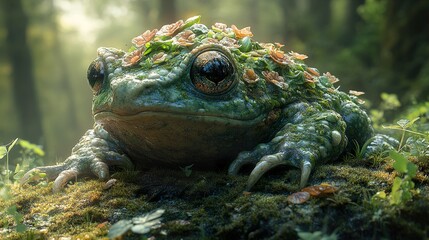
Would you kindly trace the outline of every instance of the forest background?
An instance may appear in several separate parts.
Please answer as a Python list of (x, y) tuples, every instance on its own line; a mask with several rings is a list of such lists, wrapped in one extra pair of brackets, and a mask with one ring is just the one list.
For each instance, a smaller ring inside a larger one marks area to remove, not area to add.
[(159, 28), (163, 25), (196, 15), (202, 15), (202, 23), (210, 26), (216, 22), (236, 25), (240, 28), (250, 26), (256, 40), (260, 42), (277, 42), (285, 44), (285, 50), (308, 54), (307, 64), (317, 68), (322, 72), (330, 72), (340, 79), (340, 89), (347, 92), (351, 90), (363, 91), (368, 108), (380, 108), (380, 93), (396, 94), (403, 107), (383, 117), (389, 120), (396, 119), (408, 106), (429, 105), (429, 0), (406, 1), (398, 0), (237, 0), (126, 0), (122, 1), (104, 0), (0, 0), (0, 144), (5, 144), (17, 137), (42, 145), (47, 150), (49, 162), (60, 161), (69, 154), (71, 149), (86, 130), (92, 127), (91, 101), (92, 93), (86, 79), (86, 69), (96, 56), (96, 49), (101, 46), (115, 47), (128, 50), (131, 39), (148, 29)]

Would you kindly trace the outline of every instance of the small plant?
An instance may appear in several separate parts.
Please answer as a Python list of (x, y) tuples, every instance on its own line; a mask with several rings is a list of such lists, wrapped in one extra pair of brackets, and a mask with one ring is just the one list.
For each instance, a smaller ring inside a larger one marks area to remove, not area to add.
[(382, 126), (384, 128), (393, 130), (397, 130), (401, 132), (401, 136), (400, 141), (398, 148), (398, 152), (401, 151), (404, 145), (405, 141), (405, 137), (406, 133), (410, 133), (421, 136), (425, 137), (426, 135), (422, 133), (410, 130), (410, 129), (419, 118), (416, 118), (410, 121), (406, 119), (402, 119), (398, 121), (396, 125)]
[[(30, 169), (37, 166), (43, 165), (43, 158), (45, 154), (45, 153), (42, 148), (38, 145), (31, 143), (28, 141), (21, 139), (17, 142), (21, 148), (20, 153), (21, 156), (16, 160), (22, 164), (16, 164), (14, 175), (14, 180), (18, 180), (21, 179), (24, 174)], [(47, 174), (41, 173), (36, 177), (43, 178), (45, 178)]]
[(6, 162), (4, 171), (2, 173), (5, 177), (4, 182), (5, 184), (9, 184), (10, 182), (10, 175), (11, 171), (9, 169), (9, 153), (18, 141), (18, 138), (15, 139), (15, 140), (10, 143), (9, 144), (0, 146), (0, 160), (4, 158), (6, 155)]
[(405, 145), (411, 156), (420, 157), (428, 157), (429, 155), (429, 144), (428, 139), (424, 138), (419, 138), (409, 137), (407, 140)]
[[(0, 198), (5, 200), (12, 199), (11, 190), (11, 186), (13, 183), (11, 180), (11, 176), (12, 172), (9, 167), (10, 159), (9, 154), (16, 144), (18, 144), (22, 147), (20, 160), (22, 161), (22, 165), (16, 164), (15, 170), (13, 173), (13, 180), (19, 180), (24, 173), (28, 170), (29, 162), (34, 162), (34, 154), (38, 156), (44, 156), (43, 150), (38, 146), (27, 141), (16, 138), (15, 140), (8, 144), (0, 146), (0, 160), (6, 157), (6, 161), (2, 173), (3, 178), (0, 178)], [(24, 232), (27, 230), (27, 226), (23, 222), (23, 215), (18, 212), (16, 205), (10, 205), (1, 213), (12, 217), (15, 223), (15, 230), (18, 232)]]
[(4, 175), (4, 178), (2, 182), (4, 184), (11, 184), (11, 177), (12, 171), (9, 167), (10, 161), (9, 154), (12, 149), (18, 144), (21, 148), (20, 152), (21, 156), (17, 159), (21, 164), (17, 163), (14, 170), (13, 174), (13, 178), (15, 181), (20, 179), (27, 170), (35, 166), (38, 162), (42, 161), (42, 158), (45, 154), (41, 147), (28, 141), (17, 138), (9, 144), (3, 145), (0, 146), (0, 160), (6, 157), (6, 162), (3, 168), (2, 175)]
[(395, 161), (393, 165), (394, 169), (403, 177), (395, 177), (390, 194), (387, 194), (383, 191), (378, 192), (372, 197), (371, 202), (374, 206), (380, 203), (380, 201), (388, 200), (390, 205), (403, 205), (412, 198), (412, 194), (414, 189), (414, 183), (411, 179), (416, 176), (417, 170), (417, 166), (413, 163), (407, 160), (405, 156), (395, 151), (390, 151), (389, 156)]
[(396, 171), (403, 175), (403, 178), (395, 177), (394, 181), (390, 195), (390, 204), (395, 205), (399, 204), (404, 203), (412, 198), (412, 192), (411, 192), (414, 188), (414, 182), (411, 180), (416, 176), (417, 170), (417, 166), (413, 163), (407, 160), (407, 158), (395, 151), (391, 151), (389, 155), (396, 162), (392, 165)]
[(149, 233), (153, 229), (160, 227), (162, 218), (160, 217), (164, 214), (165, 210), (161, 209), (156, 210), (151, 212), (143, 215), (139, 217), (136, 217), (131, 220), (121, 220), (116, 223), (112, 225), (108, 233), (109, 239), (122, 239), (123, 235), (130, 231), (130, 230), (135, 233), (143, 235)]
[[(376, 206), (388, 202), (388, 205), (393, 206), (403, 205), (412, 198), (414, 190), (414, 182), (411, 180), (416, 176), (418, 167), (413, 163), (408, 160), (406, 156), (412, 155), (414, 156), (428, 153), (428, 146), (426, 141), (427, 135), (422, 133), (411, 130), (410, 129), (419, 118), (415, 118), (411, 121), (404, 119), (399, 120), (395, 125), (383, 126), (383, 128), (399, 131), (402, 133), (397, 151), (389, 151), (389, 157), (394, 160), (393, 167), (398, 173), (399, 176), (395, 177), (390, 194), (388, 194), (384, 191), (377, 192), (371, 199), (371, 205)], [(417, 140), (411, 137), (405, 140), (406, 133), (410, 133), (421, 137)], [(404, 150), (408, 150), (410, 152), (404, 152)]]
[(362, 147), (360, 146), (358, 142), (354, 140), (353, 143), (355, 147), (355, 153), (354, 158), (360, 160), (364, 159), (364, 156), (368, 146), (374, 139), (374, 137), (371, 137), (364, 143)]
[(13, 218), (15, 222), (16, 226), (15, 225), (15, 230), (20, 233), (24, 232), (27, 230), (27, 226), (23, 223), (23, 215), (18, 212), (16, 206), (17, 205), (11, 205), (13, 206), (8, 207), (5, 212)]

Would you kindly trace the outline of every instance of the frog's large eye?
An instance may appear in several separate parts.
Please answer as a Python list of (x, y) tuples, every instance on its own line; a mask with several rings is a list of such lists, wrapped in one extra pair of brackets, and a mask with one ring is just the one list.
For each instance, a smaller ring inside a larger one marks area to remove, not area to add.
[(230, 89), (233, 85), (234, 81), (234, 67), (230, 60), (222, 52), (212, 50), (203, 52), (196, 57), (192, 65), (191, 70), (191, 78), (192, 82), (196, 89), (205, 94), (214, 95), (218, 95), (224, 93)]
[(103, 84), (105, 77), (104, 65), (102, 61), (98, 59), (97, 59), (92, 62), (88, 68), (87, 73), (87, 78), (92, 89), (95, 95), (96, 94), (100, 91), (100, 90)]

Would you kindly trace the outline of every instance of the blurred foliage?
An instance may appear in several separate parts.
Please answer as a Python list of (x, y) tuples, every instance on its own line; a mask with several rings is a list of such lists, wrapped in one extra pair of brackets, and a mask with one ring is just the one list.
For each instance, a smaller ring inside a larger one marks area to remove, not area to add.
[[(176, 19), (185, 19), (194, 15), (203, 15), (202, 23), (210, 25), (216, 22), (223, 22), (229, 25), (234, 24), (240, 27), (251, 26), (256, 40), (262, 42), (278, 42), (286, 44), (286, 49), (306, 54), (310, 57), (307, 63), (323, 72), (329, 71), (341, 79), (341, 89), (345, 91), (352, 89), (366, 92), (366, 97), (372, 108), (383, 109), (383, 119), (399, 119), (398, 110), (413, 105), (416, 110), (411, 118), (427, 115), (429, 82), (429, 26), (424, 19), (429, 8), (429, 1), (371, 0), (344, 1), (340, 0), (276, 0), (268, 1), (246, 0), (231, 1), (221, 0), (164, 0), (160, 1), (142, 0), (127, 0), (119, 2), (111, 0), (80, 1), (74, 0), (21, 0), (29, 20), (27, 43), (31, 50), (40, 107), (42, 112), (43, 135), (39, 143), (46, 146), (49, 161), (53, 162), (68, 155), (71, 149), (85, 130), (92, 127), (91, 106), (91, 92), (86, 81), (86, 68), (96, 55), (97, 46), (108, 46), (129, 49), (130, 39), (147, 29), (157, 28)], [(0, 54), (0, 144), (18, 135), (21, 128), (12, 95), (11, 66), (7, 57)], [(382, 92), (395, 95), (402, 106), (395, 105), (395, 110), (387, 110), (380, 102), (394, 103), (394, 99), (379, 99)], [(7, 34), (2, 15), (0, 15), (0, 52), (4, 52), (7, 47), (5, 41)]]

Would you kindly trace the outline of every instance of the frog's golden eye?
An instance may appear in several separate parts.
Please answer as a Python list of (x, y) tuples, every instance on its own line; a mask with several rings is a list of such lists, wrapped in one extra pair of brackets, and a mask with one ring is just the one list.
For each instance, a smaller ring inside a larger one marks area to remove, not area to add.
[(227, 92), (234, 84), (234, 67), (229, 58), (223, 53), (213, 50), (203, 52), (196, 57), (192, 65), (190, 74), (192, 82), (196, 89), (201, 92), (205, 94), (212, 95), (218, 95)]
[(92, 89), (95, 95), (96, 94), (100, 91), (100, 90), (103, 84), (105, 77), (104, 65), (102, 61), (99, 59), (97, 59), (92, 62), (88, 68), (87, 73), (87, 78)]

